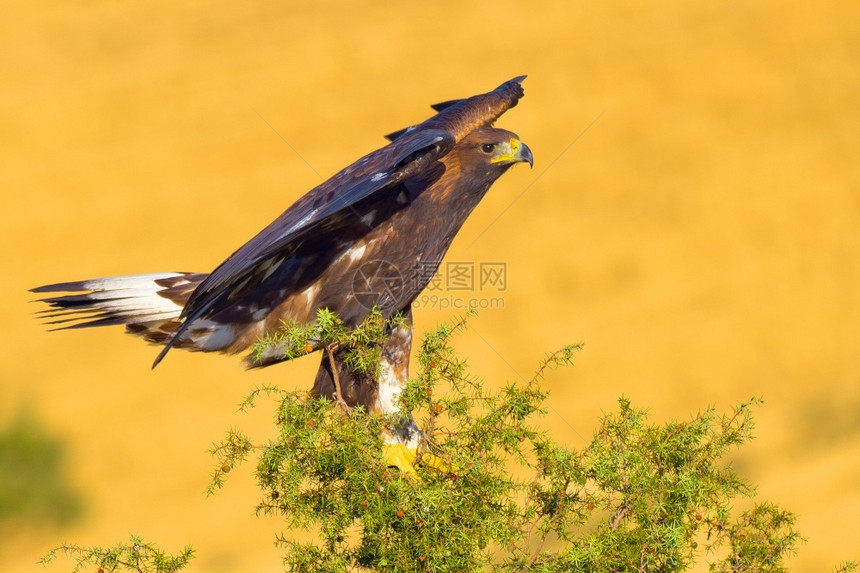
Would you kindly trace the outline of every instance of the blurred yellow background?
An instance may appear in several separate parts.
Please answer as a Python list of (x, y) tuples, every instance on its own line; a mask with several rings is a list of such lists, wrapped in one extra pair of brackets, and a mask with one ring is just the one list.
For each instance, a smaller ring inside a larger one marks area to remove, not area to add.
[[(61, 541), (108, 545), (137, 532), (175, 552), (188, 542), (199, 552), (191, 571), (279, 571), (281, 557), (272, 544), (279, 522), (252, 516), (257, 493), (247, 471), (237, 471), (221, 494), (204, 498), (213, 460), (205, 451), (233, 425), (266, 434), (270, 414), (237, 415), (235, 407), (253, 386), (267, 382), (309, 389), (317, 358), (246, 373), (237, 358), (173, 352), (155, 372), (149, 370), (157, 350), (115, 328), (50, 334), (33, 319), (30, 287), (53, 282), (146, 271), (208, 271), (320, 180), (384, 143), (382, 135), (428, 117), (431, 103), (485, 91), (526, 72), (526, 97), (498, 123), (527, 141), (537, 159), (533, 171), (518, 166), (498, 182), (464, 227), (447, 260), (506, 262), (508, 283), (503, 309), (484, 310), (458, 344), (478, 375), (495, 383), (530, 374), (544, 353), (570, 342), (586, 342), (574, 369), (550, 377), (552, 407), (547, 423), (561, 440), (578, 447), (589, 434), (622, 393), (658, 420), (686, 417), (712, 404), (722, 411), (754, 395), (767, 402), (757, 413), (757, 439), (737, 456), (743, 475), (760, 485), (759, 495), (798, 513), (798, 527), (808, 541), (790, 564), (798, 571), (832, 569), (840, 559), (857, 558), (860, 507), (860, 2), (813, 3), (656, 1), (540, 4), (502, 1), (471, 3), (81, 2), (53, 3), (13, 0), (0, 23), (0, 176), (3, 192), (0, 356), (0, 427), (25, 407), (66, 443), (71, 485), (84, 493), (84, 518), (64, 529), (24, 522), (6, 529), (0, 542), (0, 571), (38, 571), (37, 558)], [(457, 313), (424, 307), (415, 317), (420, 332)]]

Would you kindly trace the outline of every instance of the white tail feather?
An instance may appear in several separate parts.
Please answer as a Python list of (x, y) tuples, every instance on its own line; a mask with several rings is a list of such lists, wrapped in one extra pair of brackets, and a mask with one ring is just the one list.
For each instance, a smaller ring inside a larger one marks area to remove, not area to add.
[(74, 293), (40, 299), (51, 308), (41, 312), (43, 318), (50, 324), (65, 324), (59, 328), (74, 328), (122, 324), (131, 325), (148, 325), (178, 318), (189, 295), (205, 275), (173, 272), (101, 278), (75, 282), (53, 284), (33, 289), (34, 292)]
[(50, 307), (38, 314), (57, 330), (100, 326), (125, 325), (127, 332), (138, 335), (155, 344), (167, 344), (172, 341), (176, 347), (205, 351), (224, 351), (233, 344), (237, 335), (233, 326), (199, 318), (173, 342), (174, 337), (182, 325), (181, 312), (194, 289), (207, 277), (201, 273), (154, 273), (141, 275), (111, 277), (48, 285), (34, 289), (35, 293), (61, 293), (41, 300)]

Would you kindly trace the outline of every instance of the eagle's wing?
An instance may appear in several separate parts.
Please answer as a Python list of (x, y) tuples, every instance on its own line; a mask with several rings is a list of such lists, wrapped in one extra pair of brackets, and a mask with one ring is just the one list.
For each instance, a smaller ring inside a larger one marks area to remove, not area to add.
[(182, 311), (183, 324), (157, 358), (154, 365), (159, 362), (187, 327), (197, 318), (218, 310), (218, 303), (226, 298), (234, 299), (243, 292), (252, 289), (268, 276), (273, 261), (290, 255), (295, 245), (319, 232), (334, 233), (355, 209), (357, 203), (380, 191), (397, 186), (410, 179), (419, 178), (452, 149), (455, 143), (453, 136), (445, 131), (429, 129), (416, 132), (368, 155), (346, 168), (304, 196), (273, 222), (235, 252), (209, 275), (192, 294)]
[(394, 186), (414, 176), (451, 150), (454, 142), (450, 134), (437, 130), (426, 130), (376, 151), (354, 163), (309, 193), (266, 228), (239, 249), (211, 273), (192, 295), (185, 307), (182, 316), (187, 317), (197, 313), (225, 289), (231, 289), (253, 273), (256, 267), (315, 229), (324, 225), (340, 213), (351, 209), (360, 201), (374, 193)]

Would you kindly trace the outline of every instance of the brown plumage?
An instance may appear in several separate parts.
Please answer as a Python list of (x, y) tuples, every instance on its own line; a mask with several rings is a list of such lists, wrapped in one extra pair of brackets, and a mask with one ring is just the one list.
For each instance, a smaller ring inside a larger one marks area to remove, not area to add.
[[(434, 106), (439, 112), (422, 123), (390, 135), (391, 143), (353, 163), (299, 199), (285, 212), (210, 273), (164, 273), (55, 284), (36, 288), (35, 292), (72, 293), (40, 299), (51, 307), (42, 313), (49, 323), (64, 328), (125, 324), (128, 332), (165, 346), (153, 364), (157, 364), (172, 347), (233, 353), (248, 349), (257, 338), (277, 328), (284, 321), (311, 322), (320, 308), (334, 310), (348, 325), (358, 325), (376, 304), (388, 316), (399, 311), (410, 315), (409, 336), (394, 331), (385, 350), (390, 376), (405, 377), (411, 340), (410, 305), (427, 284), (461, 226), (495, 180), (517, 162), (532, 162), (531, 152), (514, 133), (490, 126), (523, 95), (520, 76), (487, 93)], [(392, 406), (380, 403), (379, 389), (384, 381), (360, 381), (343, 372), (349, 402), (385, 411)], [(332, 394), (331, 373), (324, 364), (314, 385), (318, 393)], [(266, 366), (285, 360), (282, 349), (273, 348), (250, 366)]]

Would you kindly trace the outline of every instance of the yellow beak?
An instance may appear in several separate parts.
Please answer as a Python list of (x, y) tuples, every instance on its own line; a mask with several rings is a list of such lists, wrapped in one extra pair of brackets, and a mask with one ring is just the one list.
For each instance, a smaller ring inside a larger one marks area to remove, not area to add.
[(511, 138), (509, 142), (499, 145), (499, 154), (491, 159), (491, 163), (506, 163), (527, 162), (532, 168), (533, 164), (533, 156), (531, 150), (526, 144), (515, 138)]

